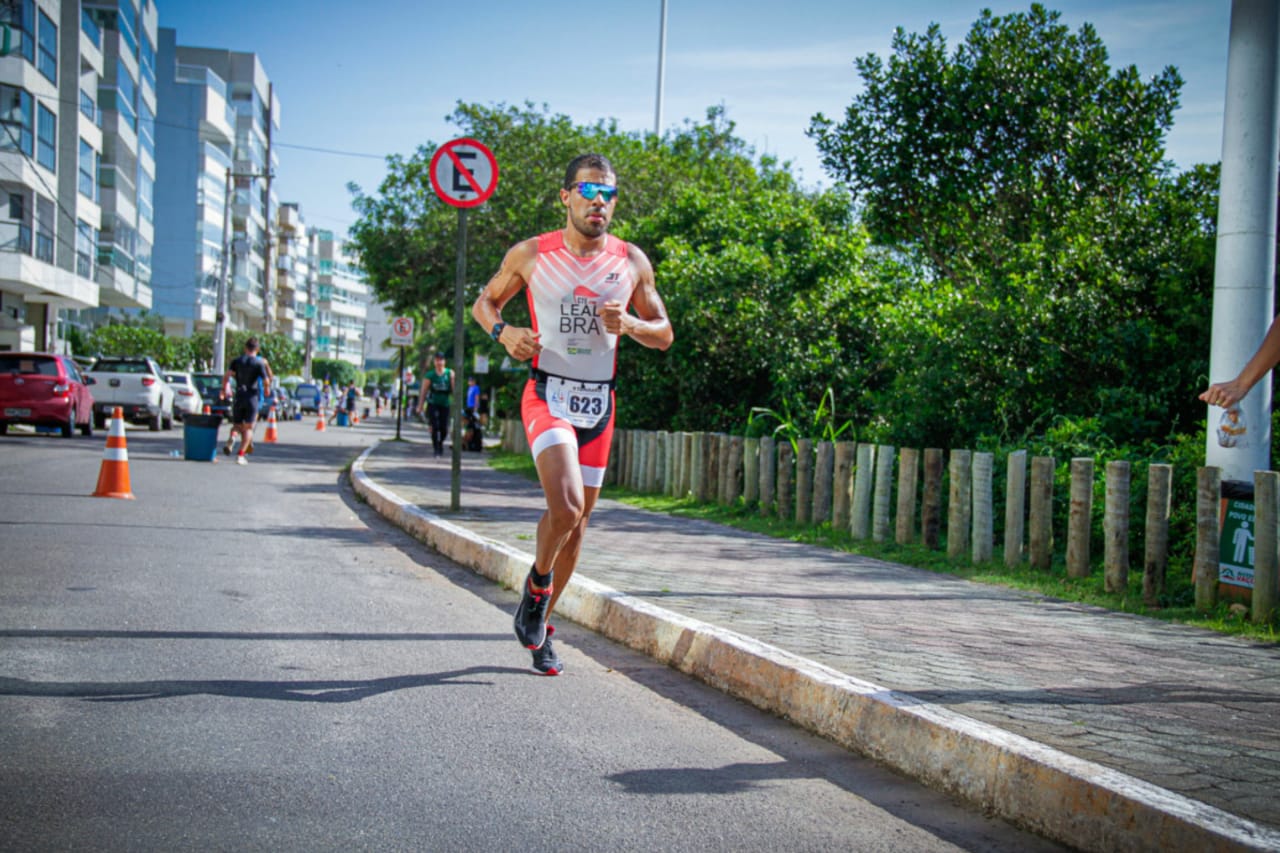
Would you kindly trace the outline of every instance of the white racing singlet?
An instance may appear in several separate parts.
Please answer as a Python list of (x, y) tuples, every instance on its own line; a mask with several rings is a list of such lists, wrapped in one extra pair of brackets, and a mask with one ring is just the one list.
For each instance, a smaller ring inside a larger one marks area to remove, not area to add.
[(554, 376), (577, 380), (608, 382), (615, 377), (618, 335), (605, 333), (600, 312), (602, 303), (612, 300), (628, 307), (636, 286), (628, 260), (627, 242), (607, 234), (604, 251), (589, 258), (578, 258), (564, 246), (563, 232), (559, 230), (538, 236), (538, 252), (533, 272), (528, 283), (527, 295), (534, 331), (540, 334), (541, 352), (533, 359), (533, 367)]

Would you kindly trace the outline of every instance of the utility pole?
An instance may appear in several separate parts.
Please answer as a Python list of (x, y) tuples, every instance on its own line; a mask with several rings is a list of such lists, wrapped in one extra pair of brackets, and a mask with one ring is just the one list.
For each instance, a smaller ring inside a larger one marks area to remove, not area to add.
[(231, 193), (232, 171), (228, 166), (226, 170), (222, 232), (222, 247), (216, 304), (214, 342), (214, 372), (220, 376), (225, 374), (225, 340), (228, 279), (227, 279), (229, 247), (229, 219), (231, 204)]
[(228, 259), (231, 253), (229, 223), (232, 200), (232, 180), (244, 178), (253, 179), (265, 177), (258, 173), (234, 173), (229, 166), (226, 170), (222, 232), (222, 253), (218, 286), (214, 338), (214, 372), (222, 375), (225, 370), (225, 345), (228, 293), (229, 289), (228, 268)]
[(275, 297), (272, 285), (272, 231), (273, 223), (271, 219), (272, 149), (272, 127), (274, 119), (274, 83), (268, 83), (268, 101), (266, 117), (266, 152), (265, 175), (264, 216), (266, 224), (264, 259), (264, 330), (269, 333), (274, 331)]
[(306, 244), (307, 274), (305, 282), (307, 297), (307, 313), (305, 327), (304, 360), (303, 377), (309, 381), (313, 381), (312, 364), (313, 334), (313, 324), (315, 313), (314, 270), (313, 271), (314, 255), (311, 234), (304, 233), (303, 237)]

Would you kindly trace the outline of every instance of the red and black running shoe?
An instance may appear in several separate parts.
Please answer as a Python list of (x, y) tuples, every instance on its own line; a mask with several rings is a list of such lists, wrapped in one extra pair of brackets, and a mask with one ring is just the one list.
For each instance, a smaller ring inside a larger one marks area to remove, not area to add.
[(547, 638), (546, 619), (553, 591), (551, 587), (536, 591), (532, 588), (531, 579), (526, 579), (524, 591), (518, 608), (514, 617), (514, 630), (519, 641), (528, 649), (539, 649)]
[(563, 664), (554, 650), (551, 638), (555, 630), (549, 623), (546, 627), (546, 636), (543, 646), (532, 651), (532, 665), (534, 670), (542, 675), (555, 676), (564, 671)]

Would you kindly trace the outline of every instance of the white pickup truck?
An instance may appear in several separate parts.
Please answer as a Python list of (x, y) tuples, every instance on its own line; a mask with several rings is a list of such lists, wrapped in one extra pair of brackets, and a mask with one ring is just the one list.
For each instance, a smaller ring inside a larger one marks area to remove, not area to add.
[(116, 406), (121, 408), (125, 419), (134, 423), (147, 424), (151, 431), (168, 430), (173, 426), (174, 391), (164, 379), (164, 373), (153, 359), (146, 357), (103, 357), (97, 359), (88, 373), (97, 382), (93, 387), (95, 428), (104, 429)]

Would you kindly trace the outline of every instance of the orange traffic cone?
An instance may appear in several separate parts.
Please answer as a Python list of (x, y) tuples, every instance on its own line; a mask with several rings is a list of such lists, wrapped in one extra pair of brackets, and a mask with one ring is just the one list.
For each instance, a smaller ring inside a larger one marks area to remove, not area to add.
[(122, 408), (115, 406), (104, 452), (104, 456), (96, 489), (92, 496), (128, 499), (136, 499), (131, 490), (126, 439)]
[(264, 443), (276, 443), (278, 440), (277, 423), (275, 415), (275, 409), (274, 406), (269, 409), (269, 414), (266, 431), (263, 439)]
[(320, 408), (318, 411), (318, 418), (315, 430), (318, 431), (326, 431), (326, 422), (324, 409)]
[(351, 422), (353, 426), (358, 425), (360, 421), (358, 415), (354, 409), (353, 409), (351, 413)]

